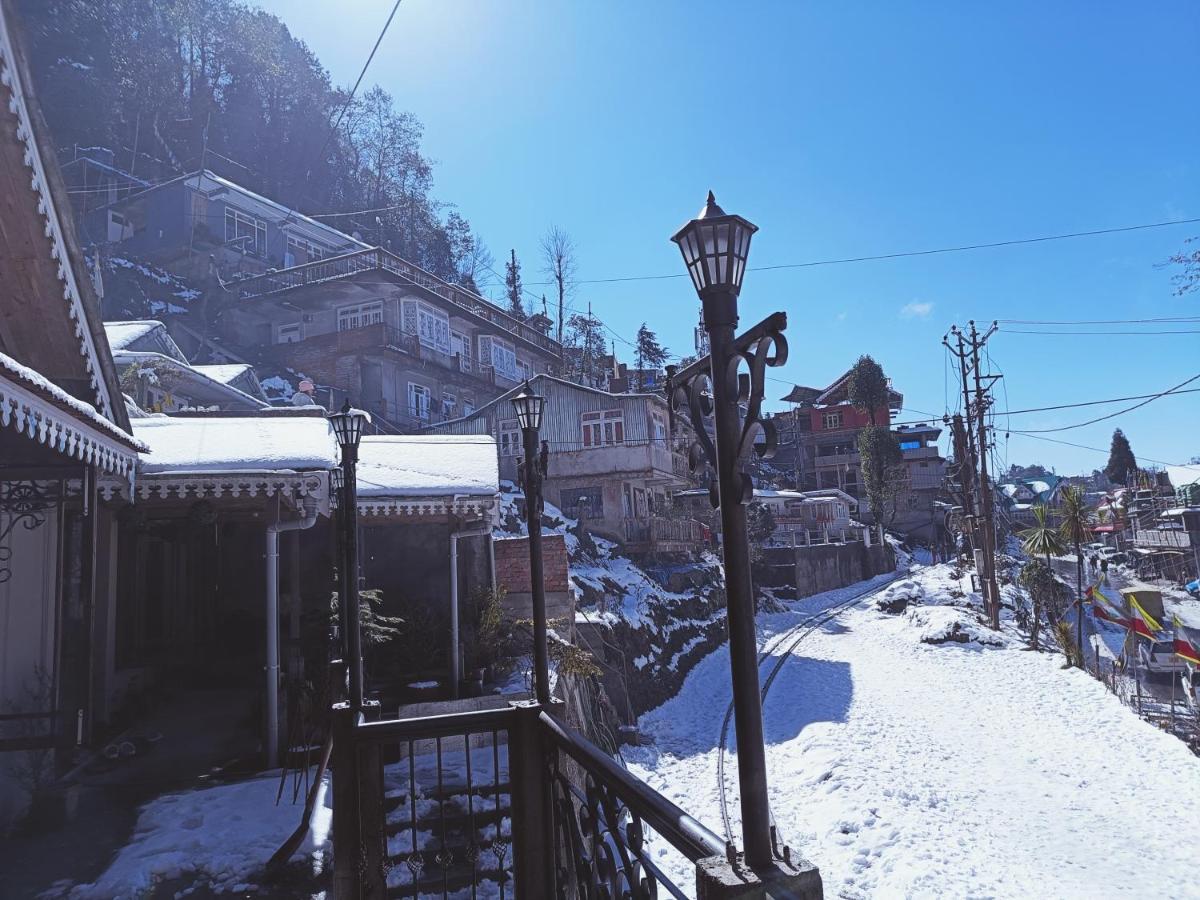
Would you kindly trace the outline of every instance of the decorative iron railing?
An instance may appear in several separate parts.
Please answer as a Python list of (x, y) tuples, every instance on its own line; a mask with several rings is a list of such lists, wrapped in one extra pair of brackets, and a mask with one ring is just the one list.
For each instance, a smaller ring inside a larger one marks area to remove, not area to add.
[(615, 761), (536, 704), (516, 704), (506, 708), (402, 720), (371, 721), (342, 704), (334, 708), (334, 897), (557, 897), (561, 898), (691, 896), (695, 887), (674, 884), (658, 866), (648, 848), (652, 840), (664, 840), (692, 862), (727, 855), (725, 845), (715, 834), (619, 766)]
[(561, 359), (562, 346), (541, 332), (521, 322), (490, 302), (460, 287), (453, 285), (381, 248), (373, 248), (315, 261), (247, 279), (239, 285), (240, 298), (248, 299), (298, 287), (350, 276), (360, 272), (381, 269), (387, 271), (440, 297), (467, 312), (511, 333)]

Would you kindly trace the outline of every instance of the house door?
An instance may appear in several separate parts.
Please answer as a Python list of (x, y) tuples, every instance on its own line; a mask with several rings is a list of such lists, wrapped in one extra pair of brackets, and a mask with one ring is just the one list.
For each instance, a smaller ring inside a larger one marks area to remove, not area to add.
[(648, 514), (646, 495), (646, 491), (641, 488), (633, 488), (635, 518), (642, 519), (646, 518)]

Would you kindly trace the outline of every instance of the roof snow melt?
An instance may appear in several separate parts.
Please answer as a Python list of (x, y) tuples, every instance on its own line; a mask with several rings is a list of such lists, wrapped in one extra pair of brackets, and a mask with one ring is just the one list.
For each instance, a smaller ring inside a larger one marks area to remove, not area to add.
[(491, 436), (467, 435), (369, 435), (362, 438), (357, 469), (357, 493), (360, 498), (452, 496), (493, 496), (499, 493), (499, 481), (496, 442)]

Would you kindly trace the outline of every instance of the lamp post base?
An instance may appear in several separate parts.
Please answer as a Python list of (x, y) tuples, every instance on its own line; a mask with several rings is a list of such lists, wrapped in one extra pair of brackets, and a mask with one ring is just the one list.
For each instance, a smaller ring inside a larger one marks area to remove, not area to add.
[(823, 900), (823, 886), (817, 866), (797, 857), (790, 862), (776, 860), (768, 866), (753, 870), (746, 867), (740, 853), (732, 864), (722, 855), (699, 860), (696, 864), (698, 900), (753, 900), (760, 898), (807, 900)]

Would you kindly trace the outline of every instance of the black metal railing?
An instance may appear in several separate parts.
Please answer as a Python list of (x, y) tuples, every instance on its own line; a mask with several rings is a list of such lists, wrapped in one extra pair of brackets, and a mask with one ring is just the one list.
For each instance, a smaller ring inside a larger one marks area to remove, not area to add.
[(334, 708), (334, 897), (620, 897), (691, 896), (695, 887), (677, 885), (658, 867), (648, 847), (655, 834), (693, 863), (727, 853), (723, 842), (711, 831), (629, 773), (598, 748), (533, 702), (499, 709), (376, 722), (342, 704)]

